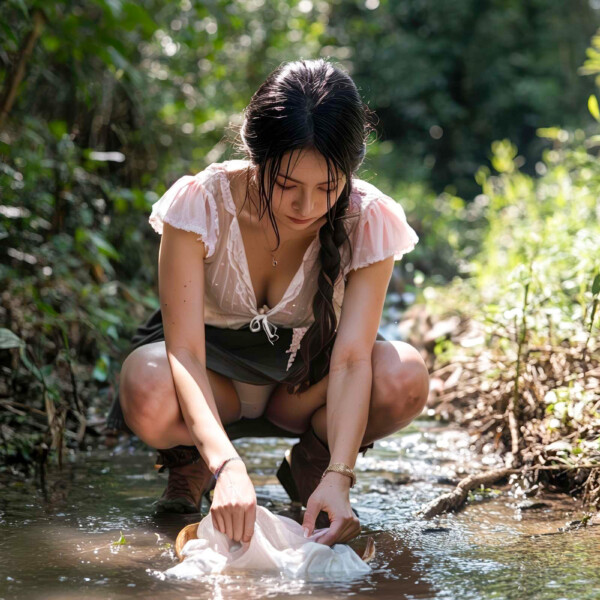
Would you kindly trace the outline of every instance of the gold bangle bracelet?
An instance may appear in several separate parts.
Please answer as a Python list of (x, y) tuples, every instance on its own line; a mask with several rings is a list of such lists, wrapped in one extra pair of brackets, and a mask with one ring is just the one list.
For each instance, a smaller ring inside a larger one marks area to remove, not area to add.
[(356, 476), (354, 470), (347, 465), (343, 463), (333, 463), (326, 468), (321, 477), (321, 481), (328, 472), (337, 472), (350, 477), (351, 481), (351, 489), (355, 484), (356, 480)]

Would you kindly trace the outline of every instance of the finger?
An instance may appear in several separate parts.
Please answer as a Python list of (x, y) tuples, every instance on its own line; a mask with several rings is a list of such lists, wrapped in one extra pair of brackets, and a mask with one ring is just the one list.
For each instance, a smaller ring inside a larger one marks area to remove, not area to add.
[(245, 542), (249, 542), (253, 536), (256, 517), (256, 504), (254, 504), (246, 510), (244, 517), (244, 535), (243, 539)]
[[(321, 530), (321, 533), (316, 535), (311, 541), (320, 543), (324, 543), (322, 541), (326, 534), (330, 534), (331, 527)], [(345, 531), (339, 531), (335, 540), (329, 542), (330, 545), (341, 542), (340, 538), (345, 535)]]
[(338, 539), (341, 533), (346, 529), (347, 525), (342, 521), (336, 521), (338, 522), (333, 522), (331, 526), (328, 531), (314, 541), (318, 543), (329, 545), (333, 545)]
[(212, 510), (211, 513), (213, 521), (213, 525), (215, 529), (222, 533), (225, 533), (225, 529), (223, 519), (221, 515), (215, 510)]
[(231, 511), (231, 506), (224, 512), (223, 519), (224, 519), (225, 531), (226, 534), (229, 539), (233, 539), (233, 521)]
[(238, 507), (233, 507), (232, 512), (233, 537), (232, 539), (237, 542), (241, 541), (244, 528), (244, 509), (240, 506)]
[(311, 537), (310, 541), (315, 542), (317, 542), (323, 535), (329, 531), (329, 528), (320, 528), (315, 534), (314, 532), (312, 537)]
[(347, 526), (341, 525), (339, 530), (335, 538), (329, 542), (325, 542), (331, 545), (338, 543), (344, 543), (345, 539), (347, 538), (349, 526)]
[(321, 509), (320, 503), (309, 498), (307, 503), (306, 510), (304, 516), (302, 525), (303, 529), (307, 530), (306, 537), (307, 537), (313, 534), (316, 519)]
[(337, 538), (336, 543), (345, 543), (351, 539), (359, 534), (361, 529), (360, 523), (356, 517), (353, 518), (345, 519), (346, 525), (341, 531)]

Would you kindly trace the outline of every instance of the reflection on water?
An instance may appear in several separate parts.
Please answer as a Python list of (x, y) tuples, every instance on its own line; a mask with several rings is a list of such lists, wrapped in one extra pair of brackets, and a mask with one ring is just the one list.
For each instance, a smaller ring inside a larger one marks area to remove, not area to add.
[[(443, 491), (465, 472), (480, 466), (468, 452), (468, 435), (424, 421), (379, 442), (357, 461), (358, 482), (350, 493), (364, 531), (351, 545), (363, 549), (367, 534), (376, 538), (376, 553), (370, 574), (358, 580), (320, 583), (263, 576), (215, 576), (196, 582), (185, 582), (163, 577), (162, 572), (177, 562), (172, 546), (181, 527), (199, 520), (199, 515), (152, 515), (152, 502), (161, 494), (167, 476), (153, 471), (154, 452), (133, 438), (112, 449), (94, 449), (49, 477), (45, 496), (31, 483), (7, 483), (0, 495), (0, 598), (37, 598), (224, 598), (228, 600), (295, 596), (332, 599), (346, 597), (470, 599), (491, 598), (521, 599), (596, 598), (600, 596), (600, 526), (558, 534), (559, 527), (583, 514), (577, 505), (563, 497), (545, 497), (542, 503), (500, 493), (484, 498), (475, 498), (464, 512), (427, 521), (413, 519), (414, 510)], [(246, 438), (234, 442), (252, 474), (259, 503), (272, 511), (300, 520), (302, 514), (288, 505), (286, 495), (274, 475), (286, 448), (297, 440)], [(493, 466), (496, 458), (487, 455), (481, 462)], [(126, 544), (113, 546), (123, 532)]]

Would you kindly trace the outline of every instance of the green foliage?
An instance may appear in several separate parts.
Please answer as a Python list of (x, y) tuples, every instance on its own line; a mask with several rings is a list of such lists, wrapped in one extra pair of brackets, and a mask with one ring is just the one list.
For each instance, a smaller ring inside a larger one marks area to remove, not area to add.
[[(591, 95), (586, 83), (572, 75), (587, 34), (598, 26), (599, 13), (582, 4), (576, 12), (570, 6), (538, 0), (530, 7), (504, 2), (383, 2), (372, 11), (364, 3), (228, 0), (210, 2), (147, 0), (8, 0), (0, 4), (0, 85), (6, 86), (36, 16), (44, 16), (41, 34), (24, 64), (24, 76), (0, 134), (0, 283), (5, 324), (21, 341), (0, 335), (4, 366), (10, 373), (10, 393), (19, 394), (33, 410), (55, 412), (55, 428), (79, 426), (78, 411), (90, 407), (115, 379), (135, 327), (156, 305), (156, 253), (159, 240), (147, 223), (150, 208), (175, 178), (230, 157), (227, 135), (265, 75), (284, 60), (325, 56), (338, 61), (353, 75), (366, 101), (381, 116), (381, 140), (371, 143), (363, 174), (402, 203), (422, 242), (402, 265), (418, 286), (425, 272), (437, 283), (459, 272), (472, 274), (493, 292), (494, 275), (512, 269), (526, 253), (532, 259), (524, 228), (512, 245), (501, 234), (516, 209), (526, 219), (542, 218), (548, 223), (532, 232), (546, 265), (552, 256), (543, 247), (560, 220), (554, 211), (565, 212), (567, 223), (560, 233), (560, 269), (569, 275), (566, 286), (552, 280), (547, 291), (560, 287), (565, 306), (573, 300), (565, 319), (587, 320), (591, 335), (595, 308), (590, 308), (590, 237), (577, 234), (576, 251), (585, 256), (581, 263), (569, 256), (567, 240), (590, 212), (589, 200), (597, 190), (597, 171), (585, 151), (600, 140), (554, 130), (555, 136), (533, 137), (534, 128), (568, 119), (577, 126), (590, 119), (583, 101)], [(546, 146), (544, 188), (538, 189), (533, 173), (524, 173), (513, 142), (527, 149), (528, 158)], [(485, 189), (471, 201), (472, 175), (496, 138), (490, 161), (498, 176), (482, 167), (477, 180)], [(585, 68), (597, 69), (597, 38)], [(26, 444), (11, 447), (14, 457), (31, 455)], [(583, 203), (572, 203), (571, 175)], [(3, 415), (6, 426), (19, 420), (15, 414)], [(470, 263), (481, 249), (490, 257)], [(452, 347), (437, 349), (450, 357)], [(542, 261), (532, 275), (538, 279)]]
[[(537, 129), (551, 123), (574, 129), (588, 121), (585, 103), (594, 86), (590, 80), (577, 76), (578, 67), (584, 59), (589, 40), (599, 26), (599, 12), (586, 0), (572, 2), (464, 0), (449, 2), (430, 0), (395, 2), (381, 1), (378, 10), (369, 10), (364, 2), (336, 2), (333, 19), (336, 26), (338, 54), (345, 50), (356, 81), (371, 97), (384, 126), (386, 136), (394, 145), (395, 171), (402, 180), (428, 180), (437, 194), (450, 183), (458, 195), (471, 199), (478, 191), (472, 177), (473, 172), (487, 160), (487, 150), (492, 140), (506, 138), (519, 147), (528, 172), (533, 175), (535, 162), (545, 143), (534, 135)], [(594, 48), (588, 50), (588, 69), (598, 64), (598, 43), (595, 37)]]
[[(44, 27), (25, 65), (25, 77), (19, 85), (17, 99), (0, 134), (0, 285), (3, 311), (12, 332), (23, 341), (17, 353), (2, 355), (11, 374), (11, 392), (52, 421), (56, 435), (47, 444), (57, 451), (63, 442), (74, 447), (74, 436), (63, 437), (64, 429), (78, 429), (82, 410), (108, 408), (94, 406), (115, 380), (137, 324), (158, 306), (156, 290), (157, 237), (147, 223), (150, 208), (175, 178), (227, 157), (228, 146), (222, 142), (229, 122), (234, 122), (265, 75), (283, 59), (318, 55), (328, 8), (323, 6), (308, 15), (298, 2), (267, 1), (257, 13), (254, 3), (219, 1), (213, 3), (107, 0), (13, 0), (0, 4), (0, 25), (10, 35), (0, 36), (0, 60), (16, 61), (36, 15), (43, 15)], [(28, 448), (7, 446), (15, 459), (29, 460)], [(9, 70), (0, 68), (0, 84), (7, 85)], [(296, 39), (286, 36), (292, 22)], [(6, 425), (19, 419), (6, 413)]]
[[(0, 471), (6, 470), (8, 464), (23, 462), (27, 464), (36, 462), (36, 450), (44, 440), (44, 435), (39, 432), (19, 432), (19, 435), (5, 435), (5, 439), (4, 443), (0, 444)], [(0, 426), (10, 427), (9, 423), (14, 426), (25, 423), (25, 418), (15, 419), (8, 414), (0, 411)]]
[[(598, 250), (600, 235), (600, 214), (597, 207), (600, 194), (600, 167), (597, 156), (597, 132), (587, 134), (582, 130), (569, 131), (558, 126), (539, 129), (538, 135), (552, 143), (537, 163), (535, 177), (522, 172), (517, 148), (507, 139), (492, 143), (491, 163), (495, 172), (486, 166), (479, 169), (475, 177), (481, 186), (484, 224), (478, 228), (480, 251), (465, 264), (467, 278), (454, 280), (451, 286), (426, 288), (425, 298), (438, 309), (458, 310), (480, 324), (485, 336), (471, 352), (484, 358), (492, 354), (501, 357), (499, 362), (518, 365), (513, 390), (515, 415), (527, 398), (529, 414), (536, 416), (535, 424), (530, 418), (522, 428), (530, 445), (536, 431), (553, 460), (568, 466), (597, 461), (598, 451), (597, 425), (600, 421), (598, 389), (577, 364), (572, 372), (556, 373), (556, 379), (564, 378), (568, 383), (548, 390), (541, 399), (538, 386), (535, 394), (521, 395), (518, 388), (519, 372), (538, 367), (531, 362), (536, 352), (549, 348), (568, 353), (573, 350), (584, 366), (589, 349), (590, 369), (600, 360), (597, 309), (600, 290), (600, 264)], [(436, 344), (437, 356), (451, 360), (447, 340)], [(546, 377), (541, 368), (537, 374), (542, 387)], [(529, 455), (540, 450), (526, 449)]]
[[(488, 224), (481, 254), (471, 262), (471, 272), (488, 307), (488, 314), (499, 325), (506, 327), (515, 318), (520, 318), (519, 301), (524, 283), (531, 281), (528, 315), (530, 342), (535, 345), (545, 340), (558, 345), (564, 340), (582, 341), (592, 306), (592, 285), (599, 268), (597, 243), (600, 238), (600, 226), (597, 210), (597, 199), (600, 193), (600, 173), (596, 157), (586, 148), (586, 138), (581, 130), (572, 134), (560, 129), (562, 142), (556, 140), (554, 148), (545, 152), (537, 167), (540, 176), (535, 179), (521, 172), (516, 165), (507, 165), (494, 176), (482, 168), (478, 173), (478, 179), (489, 202)], [(495, 152), (498, 167), (502, 164), (510, 144), (505, 141)]]
[(469, 502), (481, 501), (494, 498), (502, 494), (500, 490), (492, 488), (487, 488), (482, 483), (479, 487), (469, 491), (467, 498)]
[(588, 100), (588, 109), (590, 113), (596, 120), (600, 122), (600, 111), (597, 99), (595, 95), (591, 95)]
[[(521, 304), (525, 286), (530, 285), (525, 315), (527, 326), (527, 342), (532, 346), (581, 342), (586, 342), (598, 324), (594, 319), (598, 293), (600, 221), (597, 209), (597, 200), (600, 195), (600, 171), (596, 156), (590, 150), (589, 138), (580, 130), (570, 133), (561, 129), (540, 130), (540, 135), (554, 140), (554, 148), (546, 151), (537, 165), (539, 175), (534, 178), (522, 172), (517, 165), (517, 150), (507, 139), (492, 145), (492, 162), (497, 169), (495, 174), (483, 167), (477, 172), (477, 179), (482, 187), (482, 203), (485, 207), (485, 225), (477, 230), (481, 240), (481, 251), (468, 262), (468, 283), (455, 286), (456, 291), (475, 312), (474, 316), (485, 321), (489, 338), (501, 345), (503, 339), (514, 339), (515, 325), (523, 316)], [(448, 295), (448, 289), (444, 287), (443, 294)]]

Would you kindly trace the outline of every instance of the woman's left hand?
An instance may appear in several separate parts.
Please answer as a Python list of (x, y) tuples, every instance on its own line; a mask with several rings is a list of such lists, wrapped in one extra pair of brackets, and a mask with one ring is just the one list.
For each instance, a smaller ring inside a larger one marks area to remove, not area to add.
[(303, 528), (308, 529), (308, 536), (312, 535), (317, 517), (322, 509), (329, 515), (330, 527), (312, 541), (329, 545), (336, 543), (344, 543), (357, 536), (360, 532), (360, 522), (352, 510), (349, 499), (350, 479), (345, 475), (334, 472), (328, 472), (309, 498), (303, 520)]

